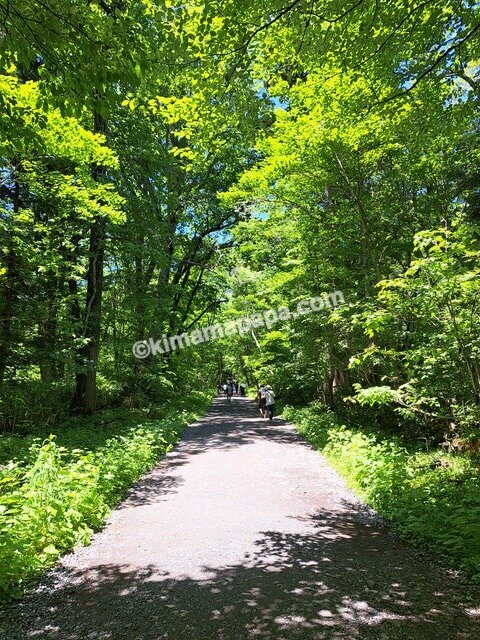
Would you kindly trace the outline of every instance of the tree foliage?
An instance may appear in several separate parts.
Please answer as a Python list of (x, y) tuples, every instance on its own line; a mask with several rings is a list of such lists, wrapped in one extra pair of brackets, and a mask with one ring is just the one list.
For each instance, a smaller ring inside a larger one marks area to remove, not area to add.
[[(480, 447), (479, 277), (480, 233), (479, 55), (480, 19), (477, 0), (211, 0), (158, 0), (0, 0), (0, 409), (1, 447), (10, 431), (25, 444), (10, 456), (23, 458), (31, 433), (60, 433), (72, 419), (82, 433), (84, 415), (116, 407), (150, 413), (159, 402), (173, 406), (195, 388), (210, 389), (229, 373), (253, 385), (269, 381), (281, 403), (312, 404), (322, 439), (333, 412), (363, 430), (331, 436), (335, 453), (351, 445), (355, 480), (373, 482), (370, 495), (394, 515), (395, 508), (383, 501), (398, 479), (390, 464), (409, 464), (403, 446), (441, 444), (448, 450), (478, 455)], [(7, 586), (45, 565), (95, 523), (92, 504), (104, 512), (106, 503), (98, 492), (98, 473), (112, 473), (102, 490), (113, 494), (150, 464), (161, 448), (146, 434), (128, 439), (140, 448), (137, 456), (122, 455), (118, 441), (106, 467), (87, 452), (64, 464), (65, 451), (49, 441), (33, 450), (38, 459), (0, 469), (11, 485), (0, 505), (24, 546), (16, 567), (11, 548), (0, 547), (10, 565)], [(282, 307), (293, 311), (272, 325), (257, 326), (220, 340), (141, 359), (132, 354), (132, 344), (161, 341), (207, 325), (236, 321)], [(38, 477), (44, 469), (68, 488), (83, 480), (75, 523), (63, 512), (61, 492), (43, 523)], [(294, 312), (304, 300), (340, 290), (346, 302), (310, 313)], [(458, 494), (436, 487), (432, 494), (447, 503)], [(395, 446), (377, 449), (374, 443), (395, 433)], [(9, 511), (10, 502), (21, 501), (22, 521)], [(467, 462), (468, 480), (477, 481), (475, 463)], [(406, 471), (400, 486), (416, 495)], [(386, 459), (387, 472), (369, 473), (375, 467)], [(449, 538), (438, 521), (442, 549)], [(65, 535), (55, 538), (59, 521)]]

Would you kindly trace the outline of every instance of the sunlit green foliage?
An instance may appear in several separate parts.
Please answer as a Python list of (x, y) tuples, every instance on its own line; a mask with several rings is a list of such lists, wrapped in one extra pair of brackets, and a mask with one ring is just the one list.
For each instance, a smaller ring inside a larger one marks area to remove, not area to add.
[[(74, 421), (71, 426), (44, 440), (38, 436), (25, 448), (25, 439), (20, 443), (18, 438), (7, 440), (0, 451), (0, 464), (7, 458), (6, 464), (0, 467), (0, 597), (16, 592), (42, 569), (52, 566), (62, 552), (89, 541), (92, 532), (102, 526), (110, 510), (125, 494), (130, 485), (154, 464), (175, 443), (184, 427), (203, 411), (210, 399), (210, 395), (192, 392), (188, 409), (170, 409), (165, 417), (148, 417), (145, 412), (128, 412), (124, 409), (99, 414), (96, 421)], [(16, 452), (21, 459), (7, 461)]]
[(283, 414), (297, 424), (300, 432), (321, 451), (355, 491), (386, 518), (395, 524), (397, 530), (407, 538), (440, 555), (446, 564), (461, 568), (480, 581), (480, 534), (478, 523), (480, 516), (478, 497), (480, 486), (480, 473), (478, 468), (471, 460), (438, 452), (427, 453), (406, 447), (394, 438), (387, 439), (354, 427), (347, 428), (331, 413), (327, 413), (317, 407), (297, 410), (287, 407)]

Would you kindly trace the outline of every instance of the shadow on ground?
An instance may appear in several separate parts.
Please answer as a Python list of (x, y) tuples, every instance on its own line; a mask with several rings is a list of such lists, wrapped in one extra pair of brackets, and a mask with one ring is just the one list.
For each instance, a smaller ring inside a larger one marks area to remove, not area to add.
[[(145, 565), (140, 570), (126, 564), (132, 558), (126, 557), (124, 564), (93, 562), (88, 569), (61, 569), (52, 572), (19, 604), (6, 608), (0, 618), (0, 635), (3, 640), (246, 640), (258, 638), (263, 640), (316, 639), (335, 640), (474, 640), (480, 637), (480, 592), (440, 568), (428, 556), (420, 554), (391, 535), (388, 528), (380, 529), (375, 519), (369, 519), (362, 506), (338, 499), (335, 507), (293, 519), (301, 520), (300, 532), (265, 530), (253, 535), (254, 545), (241, 561), (228, 566), (205, 566), (190, 575), (167, 573), (159, 556), (158, 565)], [(289, 425), (281, 421), (265, 422), (258, 417), (255, 406), (249, 400), (233, 402), (226, 413), (224, 399), (217, 399), (206, 419), (186, 429), (182, 440), (160, 465), (132, 488), (123, 506), (141, 506), (165, 500), (184, 484), (185, 466), (193, 457), (212, 450), (228, 450), (264, 441), (310, 447)], [(181, 567), (195, 567), (203, 546), (201, 537), (198, 549), (182, 548), (186, 562)], [(205, 548), (216, 542), (205, 538)]]
[[(144, 505), (164, 499), (170, 494), (175, 493), (183, 483), (181, 476), (176, 472), (176, 468), (189, 463), (192, 456), (199, 455), (211, 450), (229, 450), (263, 440), (283, 444), (311, 447), (289, 424), (278, 418), (271, 422), (260, 418), (256, 405), (248, 398), (236, 398), (229, 404), (222, 396), (214, 399), (207, 417), (189, 426), (184, 432), (181, 440), (170, 453), (165, 456), (161, 465), (133, 486), (119, 508)], [(227, 408), (229, 413), (228, 420), (225, 415)]]
[[(479, 600), (474, 601), (466, 588), (434, 566), (420, 562), (406, 545), (394, 543), (388, 534), (357, 521), (354, 514), (331, 512), (310, 517), (312, 535), (288, 534), (269, 531), (259, 533), (255, 554), (236, 566), (204, 567), (204, 578), (199, 580), (159, 573), (154, 565), (135, 572), (127, 566), (98, 565), (85, 572), (73, 571), (51, 578), (36, 595), (42, 602), (42, 615), (36, 618), (31, 599), (15, 610), (18, 627), (12, 632), (14, 621), (6, 615), (5, 640), (24, 638), (88, 640), (200, 640), (285, 639), (296, 638), (350, 640), (356, 638), (426, 640), (435, 638), (449, 640), (480, 638)], [(396, 559), (392, 562), (388, 555), (393, 551)]]
[[(211, 450), (219, 451), (232, 449), (263, 440), (284, 444), (311, 447), (287, 422), (277, 418), (272, 422), (262, 419), (257, 411), (257, 406), (248, 398), (235, 398), (229, 404), (224, 397), (219, 397), (214, 400), (206, 418), (191, 425), (184, 431), (182, 439), (155, 470), (143, 478), (132, 487), (119, 508), (121, 509), (148, 504), (165, 500), (167, 496), (177, 491), (183, 483), (181, 476), (176, 474), (176, 468), (189, 463), (191, 456), (199, 455)], [(229, 414), (227, 420), (225, 414), (227, 409)]]
[[(216, 398), (206, 418), (195, 423), (185, 430), (181, 440), (172, 452), (166, 457), (170, 460), (175, 458), (181, 461), (188, 459), (191, 455), (200, 454), (209, 449), (222, 450), (232, 449), (264, 439), (272, 442), (312, 448), (296, 431), (293, 427), (280, 418), (276, 418), (272, 421), (262, 419), (258, 413), (257, 407), (249, 398), (235, 398), (234, 402), (228, 404), (224, 398)], [(228, 408), (229, 415), (227, 420), (225, 414)]]

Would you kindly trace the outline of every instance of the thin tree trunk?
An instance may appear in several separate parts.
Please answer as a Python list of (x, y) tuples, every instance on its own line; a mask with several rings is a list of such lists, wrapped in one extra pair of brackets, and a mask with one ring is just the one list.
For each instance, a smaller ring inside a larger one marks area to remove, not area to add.
[(55, 307), (52, 311), (52, 317), (42, 322), (39, 327), (39, 339), (40, 343), (39, 362), (40, 374), (42, 383), (46, 385), (50, 385), (55, 375), (55, 363), (54, 358), (57, 327), (57, 310)]
[[(12, 330), (16, 295), (17, 263), (15, 249), (12, 238), (5, 254), (4, 265), (5, 263), (5, 282), (2, 303), (0, 309), (0, 389), (3, 384), (7, 365), (13, 339)], [(18, 181), (15, 180), (12, 195), (12, 202), (14, 215), (18, 213), (20, 208), (20, 186)]]

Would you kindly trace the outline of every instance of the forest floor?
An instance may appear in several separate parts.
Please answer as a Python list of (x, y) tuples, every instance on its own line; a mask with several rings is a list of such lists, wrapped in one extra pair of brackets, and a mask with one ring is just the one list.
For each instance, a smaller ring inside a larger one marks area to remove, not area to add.
[(390, 529), (349, 491), (340, 477), (284, 420), (262, 421), (252, 400), (216, 398), (207, 416), (186, 430), (181, 441), (153, 471), (136, 484), (89, 546), (71, 553), (19, 602), (6, 607), (0, 615), (0, 636), (5, 640), (47, 639), (68, 640), (199, 640), (288, 639), (292, 638), (350, 640), (358, 638), (426, 640), (474, 639), (480, 637), (480, 590), (453, 573), (445, 571), (431, 557), (400, 541)]

